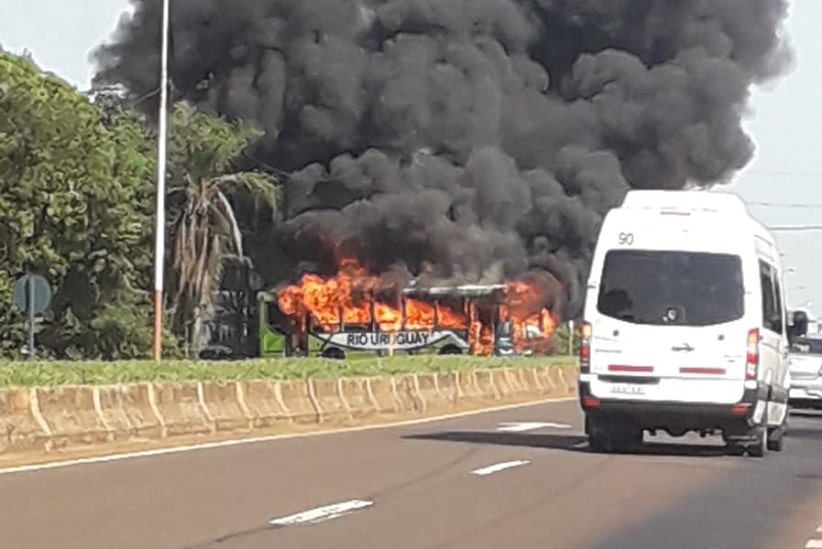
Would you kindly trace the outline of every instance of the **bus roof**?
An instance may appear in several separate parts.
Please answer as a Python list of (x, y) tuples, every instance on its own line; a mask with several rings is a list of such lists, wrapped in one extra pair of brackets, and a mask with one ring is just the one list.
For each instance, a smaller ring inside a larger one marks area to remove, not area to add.
[[(475, 284), (473, 285), (433, 286), (426, 286), (412, 285), (403, 289), (401, 293), (406, 296), (431, 297), (494, 297), (505, 291), (507, 285), (503, 284), (483, 285)], [(268, 302), (277, 300), (277, 290), (270, 290), (259, 293), (259, 299)]]
[(494, 285), (468, 285), (446, 286), (417, 286), (404, 289), (402, 293), (405, 295), (430, 296), (481, 297), (492, 296), (506, 290), (506, 285), (502, 284), (496, 284)]

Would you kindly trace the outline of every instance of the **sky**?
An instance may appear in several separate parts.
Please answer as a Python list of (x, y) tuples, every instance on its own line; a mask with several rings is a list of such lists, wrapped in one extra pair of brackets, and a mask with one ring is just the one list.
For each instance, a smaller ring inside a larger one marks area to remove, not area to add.
[[(786, 75), (762, 89), (754, 89), (751, 104), (751, 114), (744, 125), (758, 147), (755, 157), (725, 190), (737, 193), (748, 203), (752, 214), (769, 227), (822, 225), (822, 106), (822, 73), (814, 68), (822, 59), (822, 36), (817, 34), (818, 21), (822, 21), (822, 0), (792, 0), (786, 31), (795, 51), (795, 67)], [(82, 90), (88, 89), (94, 70), (89, 52), (112, 35), (119, 19), (130, 7), (126, 0), (3, 0), (0, 6), (0, 46), (17, 54), (27, 49), (43, 69), (52, 71)], [(822, 236), (822, 230), (775, 231), (787, 270), (785, 282), (789, 306), (806, 307), (818, 315), (822, 315), (822, 262), (816, 255)]]

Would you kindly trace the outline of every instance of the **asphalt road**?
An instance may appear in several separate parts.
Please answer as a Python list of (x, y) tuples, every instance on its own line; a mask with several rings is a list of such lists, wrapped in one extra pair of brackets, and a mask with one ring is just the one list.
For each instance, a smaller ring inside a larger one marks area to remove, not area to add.
[[(807, 547), (822, 522), (822, 417), (793, 417), (785, 452), (760, 459), (726, 456), (717, 442), (698, 441), (684, 445), (652, 442), (641, 455), (595, 455), (586, 451), (577, 404), (573, 401), (505, 410), (410, 426), (307, 437), (23, 473), (0, 474), (0, 548), (226, 549), (315, 548), (353, 549), (540, 548), (722, 549), (727, 548), (797, 549)], [(316, 507), (344, 502), (343, 508), (299, 515)]]

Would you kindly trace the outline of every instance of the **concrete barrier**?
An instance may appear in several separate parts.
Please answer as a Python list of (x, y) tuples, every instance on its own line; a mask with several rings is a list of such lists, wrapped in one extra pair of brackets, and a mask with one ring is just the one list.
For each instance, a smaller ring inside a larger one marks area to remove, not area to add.
[(51, 434), (50, 440), (53, 448), (59, 448), (74, 444), (93, 444), (107, 441), (111, 431), (98, 412), (98, 408), (95, 404), (95, 389), (90, 386), (67, 386), (61, 387), (38, 388), (34, 390), (40, 414), (44, 419)]
[(149, 386), (149, 397), (158, 414), (163, 420), (162, 438), (184, 435), (205, 434), (216, 432), (216, 425), (213, 419), (205, 408), (203, 393), (203, 384), (195, 382), (168, 382), (164, 383), (155, 383)]
[(107, 429), (110, 440), (115, 440), (131, 438), (146, 439), (162, 438), (164, 431), (164, 422), (151, 398), (151, 388), (149, 384), (129, 384), (127, 385), (114, 385), (95, 387), (95, 399), (98, 403), (98, 413)]
[(403, 409), (403, 404), (397, 392), (397, 384), (395, 378), (383, 377), (369, 378), (372, 393), (379, 414), (389, 414), (400, 413)]
[(281, 425), (293, 424), (293, 416), (283, 396), (281, 384), (277, 382), (265, 381), (246, 381), (238, 383), (238, 389), (242, 394), (243, 403), (249, 412), (253, 428), (263, 429)]
[(322, 411), (314, 391), (313, 385), (307, 380), (295, 380), (289, 381), (278, 382), (278, 389), (288, 409), (290, 419), (295, 423), (303, 424), (308, 423), (320, 423), (322, 420)]
[(242, 397), (242, 391), (239, 384), (235, 382), (212, 382), (201, 384), (204, 407), (218, 432), (232, 432), (251, 431), (254, 426), (253, 418)]
[(312, 389), (319, 411), (320, 416), (319, 423), (335, 423), (352, 419), (349, 405), (342, 392), (342, 387), (338, 380), (309, 380), (308, 382)]
[(576, 394), (576, 370), (570, 368), (545, 367), (530, 369), (502, 369), (331, 380), (212, 382), (165, 382), (120, 385), (14, 389), (0, 389), (0, 454), (22, 454), (32, 451), (59, 453), (55, 449), (88, 449), (89, 453), (111, 451), (120, 442), (169, 440), (165, 444), (174, 445), (173, 439), (189, 441), (192, 436), (203, 438), (228, 433), (240, 436), (258, 433), (282, 433), (340, 425), (351, 425), (443, 414), (453, 410), (479, 409), (508, 402), (568, 397)]
[(373, 392), (372, 378), (350, 378), (338, 380), (341, 392), (344, 396), (344, 398), (349, 407), (351, 418), (355, 420), (374, 416), (379, 413), (380, 407)]
[(42, 450), (47, 448), (52, 434), (48, 425), (40, 414), (37, 402), (35, 389), (13, 389), (0, 389), (0, 453), (23, 452), (38, 449)]
[(438, 386), (438, 390), (444, 400), (443, 401), (443, 407), (447, 409), (452, 408), (456, 405), (460, 396), (460, 388), (458, 384), (458, 376), (453, 373), (439, 373), (436, 375), (436, 379)]
[(415, 375), (403, 375), (392, 378), (395, 394), (400, 404), (400, 412), (420, 412), (425, 408), (416, 390)]

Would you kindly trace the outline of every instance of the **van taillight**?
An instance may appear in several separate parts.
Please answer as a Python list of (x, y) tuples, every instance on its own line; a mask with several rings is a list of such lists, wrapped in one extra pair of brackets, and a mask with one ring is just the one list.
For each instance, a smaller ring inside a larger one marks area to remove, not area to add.
[(581, 373), (590, 373), (590, 347), (592, 331), (592, 327), (590, 323), (586, 322), (582, 322), (580, 326), (580, 338), (579, 365)]
[(759, 361), (759, 347), (760, 335), (758, 329), (752, 329), (748, 331), (747, 344), (747, 348), (746, 373), (745, 380), (756, 380), (758, 371)]

